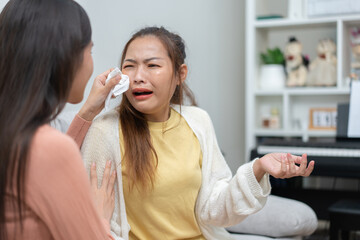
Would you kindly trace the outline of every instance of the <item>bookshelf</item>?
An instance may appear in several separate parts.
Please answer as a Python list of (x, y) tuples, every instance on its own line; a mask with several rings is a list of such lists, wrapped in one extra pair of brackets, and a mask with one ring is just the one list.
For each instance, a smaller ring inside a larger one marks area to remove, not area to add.
[[(355, 26), (360, 27), (360, 15), (345, 15), (308, 18), (304, 17), (293, 19), (287, 17), (286, 9), (280, 1), (273, 1), (280, 3), (282, 7), (280, 14), (284, 16), (283, 18), (257, 20), (257, 16), (265, 13), (274, 14), (269, 7), (271, 1), (257, 0), (246, 0), (246, 87), (245, 91), (246, 109), (246, 136), (245, 140), (246, 146), (246, 159), (249, 159), (250, 151), (257, 145), (257, 140), (263, 137), (304, 138), (334, 138), (336, 130), (309, 130), (309, 113), (311, 108), (336, 108), (338, 103), (348, 102), (350, 97), (350, 90), (348, 77), (350, 72), (351, 53), (349, 35), (349, 30)], [(261, 64), (259, 54), (269, 48), (280, 47), (283, 51), (290, 36), (294, 36), (303, 44), (303, 54), (309, 55), (311, 62), (316, 56), (316, 47), (320, 39), (329, 38), (335, 42), (337, 47), (336, 55), (337, 59), (336, 87), (287, 87), (272, 90), (259, 88), (259, 76)], [(262, 116), (272, 108), (277, 108), (280, 118), (280, 127), (276, 129), (263, 128)]]

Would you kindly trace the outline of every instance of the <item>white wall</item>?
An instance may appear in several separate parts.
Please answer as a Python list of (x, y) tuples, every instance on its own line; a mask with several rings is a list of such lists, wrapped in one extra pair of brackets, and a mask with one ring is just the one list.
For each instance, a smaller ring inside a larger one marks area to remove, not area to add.
[[(87, 96), (95, 76), (109, 68), (118, 65), (123, 46), (134, 32), (145, 26), (164, 26), (170, 30), (179, 33), (185, 41), (187, 46), (187, 61), (189, 68), (188, 82), (196, 96), (200, 107), (208, 111), (213, 121), (219, 144), (226, 156), (227, 161), (234, 172), (245, 161), (244, 144), (244, 64), (245, 0), (184, 0), (180, 1), (158, 0), (149, 1), (145, 0), (126, 1), (120, 0), (77, 0), (87, 12), (92, 23), (94, 47), (93, 51), (94, 63), (94, 73), (87, 87), (85, 94)], [(67, 106), (65, 111), (78, 110), (81, 104)], [(5, 4), (6, 0), (0, 0), (0, 8)]]

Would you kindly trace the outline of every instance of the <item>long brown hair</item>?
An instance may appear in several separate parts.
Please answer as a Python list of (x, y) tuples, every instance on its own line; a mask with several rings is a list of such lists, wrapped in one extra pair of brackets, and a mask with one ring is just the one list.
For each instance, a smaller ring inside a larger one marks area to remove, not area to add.
[(83, 9), (75, 1), (69, 0), (10, 0), (6, 5), (0, 15), (0, 104), (1, 108), (0, 115), (0, 239), (7, 239), (6, 222), (5, 215), (7, 204), (12, 204), (18, 213), (21, 229), (23, 228), (24, 207), (22, 202), (25, 198), (26, 191), (25, 187), (28, 158), (32, 139), (37, 129), (42, 125), (50, 122), (63, 109), (69, 94), (74, 78), (76, 70), (82, 62), (82, 54), (85, 48), (91, 41), (91, 29), (88, 17)]
[[(152, 187), (155, 180), (155, 172), (158, 160), (157, 157), (156, 152), (152, 144), (149, 128), (144, 114), (136, 110), (130, 103), (125, 94), (124, 94), (119, 108), (121, 127), (124, 140), (124, 147), (125, 151), (124, 156), (124, 161), (130, 181), (130, 186), (134, 186), (135, 183), (144, 188)], [(175, 77), (179, 77), (181, 65), (185, 63), (186, 54), (184, 41), (179, 35), (170, 32), (162, 27), (146, 27), (135, 33), (125, 46), (122, 54), (121, 65), (122, 66), (129, 46), (134, 40), (140, 37), (151, 36), (157, 37), (165, 47), (172, 63)], [(176, 88), (174, 93), (170, 101), (171, 104), (176, 104), (181, 106), (184, 102), (184, 95), (187, 97), (191, 105), (197, 105), (193, 94), (185, 82), (181, 82)]]

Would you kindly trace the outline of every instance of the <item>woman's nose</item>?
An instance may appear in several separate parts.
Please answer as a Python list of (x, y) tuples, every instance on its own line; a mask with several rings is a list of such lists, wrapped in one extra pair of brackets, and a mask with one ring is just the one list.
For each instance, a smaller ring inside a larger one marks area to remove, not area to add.
[(134, 77), (134, 79), (133, 79), (135, 83), (138, 83), (145, 82), (145, 75), (146, 75), (143, 68), (142, 67), (138, 67), (136, 70)]

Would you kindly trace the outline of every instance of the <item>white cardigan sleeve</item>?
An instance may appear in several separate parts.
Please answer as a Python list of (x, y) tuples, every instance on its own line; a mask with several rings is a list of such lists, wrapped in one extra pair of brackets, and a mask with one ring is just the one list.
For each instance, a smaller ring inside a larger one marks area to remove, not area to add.
[[(112, 163), (112, 167), (111, 172), (116, 168), (114, 167), (120, 168), (122, 167), (118, 165), (116, 159), (115, 149), (114, 149), (119, 142), (116, 138), (117, 134), (113, 132), (117, 128), (113, 126), (111, 128), (107, 125), (111, 125), (116, 124), (116, 120), (113, 124), (110, 124), (109, 119), (100, 118), (94, 121), (87, 134), (84, 140), (81, 150), (82, 156), (87, 172), (90, 173), (90, 169), (92, 162), (96, 162), (96, 169), (98, 181), (98, 186), (102, 185), (101, 184), (106, 163), (109, 159)], [(115, 208), (110, 224), (111, 226), (112, 236), (116, 237), (117, 240), (124, 239), (119, 237), (121, 234), (121, 226), (119, 214), (119, 194), (118, 181), (115, 184)], [(121, 173), (121, 169), (117, 169), (117, 174), (119, 170)], [(108, 130), (112, 128), (112, 132)]]
[(245, 219), (245, 217), (258, 211), (264, 206), (271, 189), (268, 174), (265, 175), (259, 183), (254, 175), (252, 167), (253, 161), (240, 167), (233, 178), (231, 172), (221, 152), (217, 142), (215, 132), (210, 118), (206, 112), (197, 108), (183, 109), (185, 119), (187, 119), (187, 113), (191, 112), (188, 124), (192, 127), (200, 142), (203, 153), (202, 178), (202, 184), (196, 205), (196, 211), (198, 220), (202, 227), (206, 225), (219, 226), (224, 227), (236, 224)]

